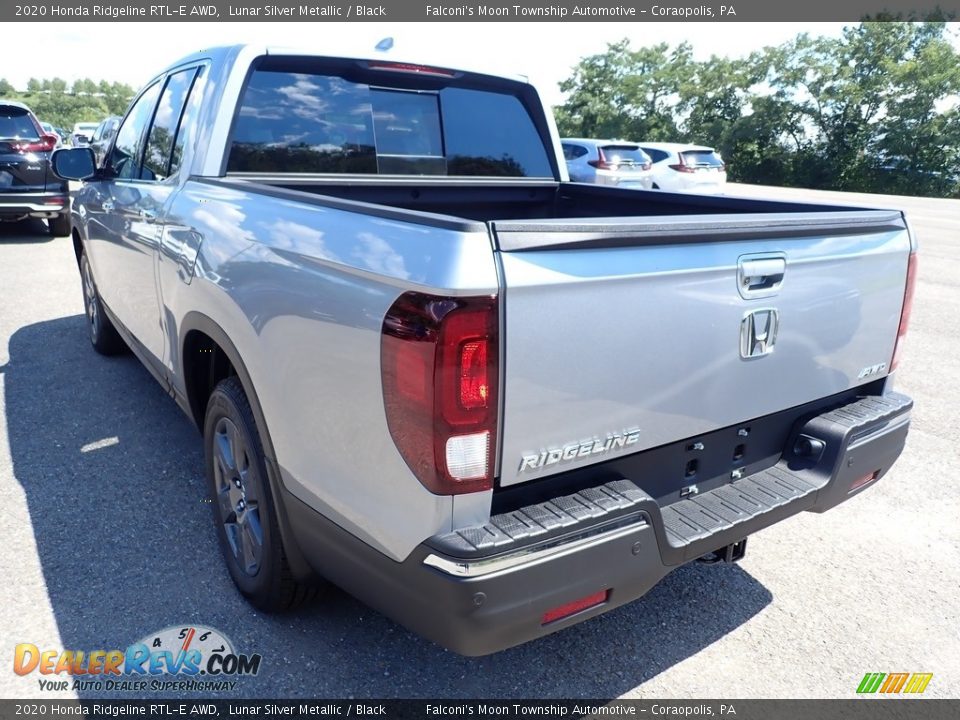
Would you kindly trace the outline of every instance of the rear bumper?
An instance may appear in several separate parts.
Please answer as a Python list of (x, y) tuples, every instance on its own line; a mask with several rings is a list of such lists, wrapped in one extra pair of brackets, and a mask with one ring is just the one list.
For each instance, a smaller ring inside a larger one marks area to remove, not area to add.
[[(780, 460), (770, 468), (664, 507), (625, 477), (544, 503), (496, 516), (485, 525), (431, 538), (400, 564), (369, 548), (291, 496), (285, 498), (288, 518), (301, 549), (318, 572), (407, 627), (463, 655), (485, 655), (559, 630), (641, 597), (675, 567), (729, 545), (803, 510), (823, 512), (865, 489), (887, 472), (904, 447), (913, 401), (895, 393), (865, 398), (805, 421), (793, 431)], [(557, 607), (606, 591), (606, 601), (569, 617), (544, 624), (544, 614)]]
[(0, 192), (0, 217), (25, 217), (48, 218), (68, 211), (70, 206), (70, 196), (67, 187), (57, 191), (38, 193), (18, 193)]

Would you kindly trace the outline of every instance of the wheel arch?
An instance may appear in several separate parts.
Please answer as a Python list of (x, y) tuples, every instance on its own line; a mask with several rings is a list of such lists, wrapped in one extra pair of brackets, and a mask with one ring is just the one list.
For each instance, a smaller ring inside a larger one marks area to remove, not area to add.
[[(288, 519), (279, 465), (262, 408), (250, 375), (236, 346), (220, 325), (203, 313), (191, 311), (183, 318), (179, 332), (178, 351), (185, 392), (186, 408), (202, 435), (207, 401), (217, 382), (230, 375), (219, 377), (222, 367), (216, 363), (226, 361), (232, 374), (238, 378), (249, 401), (264, 452), (268, 479), (284, 547), (291, 570), (296, 578), (302, 580), (313, 576), (314, 572), (304, 557)], [(213, 363), (205, 369), (212, 372), (207, 382), (200, 382), (199, 373), (205, 370), (204, 363)], [(211, 350), (210, 357), (203, 357), (207, 350)], [(206, 397), (201, 397), (206, 388)], [(222, 352), (222, 359), (217, 358)]]

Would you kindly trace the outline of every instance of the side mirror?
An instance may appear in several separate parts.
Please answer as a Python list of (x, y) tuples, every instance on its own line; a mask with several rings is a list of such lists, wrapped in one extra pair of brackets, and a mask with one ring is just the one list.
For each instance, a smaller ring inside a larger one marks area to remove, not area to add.
[(62, 179), (80, 181), (89, 179), (96, 174), (96, 163), (94, 154), (91, 148), (87, 147), (76, 148), (58, 149), (54, 151), (52, 158), (52, 168), (54, 173)]

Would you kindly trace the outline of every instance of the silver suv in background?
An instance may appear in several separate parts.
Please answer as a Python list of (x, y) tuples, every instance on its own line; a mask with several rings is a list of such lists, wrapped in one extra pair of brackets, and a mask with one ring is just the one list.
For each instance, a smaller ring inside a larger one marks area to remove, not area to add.
[(727, 178), (726, 166), (722, 157), (712, 147), (679, 143), (642, 142), (641, 147), (651, 157), (653, 164), (652, 176), (653, 188), (674, 192), (693, 192), (707, 194), (723, 193)]
[(93, 134), (98, 127), (98, 123), (94, 122), (79, 122), (74, 125), (71, 137), (71, 144), (75, 147), (79, 147), (88, 145)]
[(578, 182), (612, 185), (627, 188), (651, 189), (653, 182), (651, 170), (652, 164), (651, 158), (636, 143), (614, 140), (580, 139), (561, 139), (562, 149), (571, 181)]

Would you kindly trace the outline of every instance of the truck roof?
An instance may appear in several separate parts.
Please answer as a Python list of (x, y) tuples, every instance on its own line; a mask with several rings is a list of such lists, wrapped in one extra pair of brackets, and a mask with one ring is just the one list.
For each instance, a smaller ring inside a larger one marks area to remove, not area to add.
[(408, 53), (393, 46), (386, 50), (379, 50), (373, 47), (361, 48), (357, 42), (333, 41), (325, 40), (322, 47), (302, 47), (275, 45), (241, 44), (218, 46), (200, 50), (180, 59), (166, 68), (163, 72), (167, 72), (184, 64), (202, 59), (209, 59), (222, 62), (228, 60), (231, 55), (235, 57), (246, 56), (251, 58), (263, 55), (289, 55), (293, 56), (346, 58), (360, 60), (397, 62), (459, 70), (460, 71), (506, 78), (518, 82), (529, 84), (528, 76), (521, 74), (506, 74), (493, 71), (488, 67), (479, 66), (473, 62), (411, 47)]

